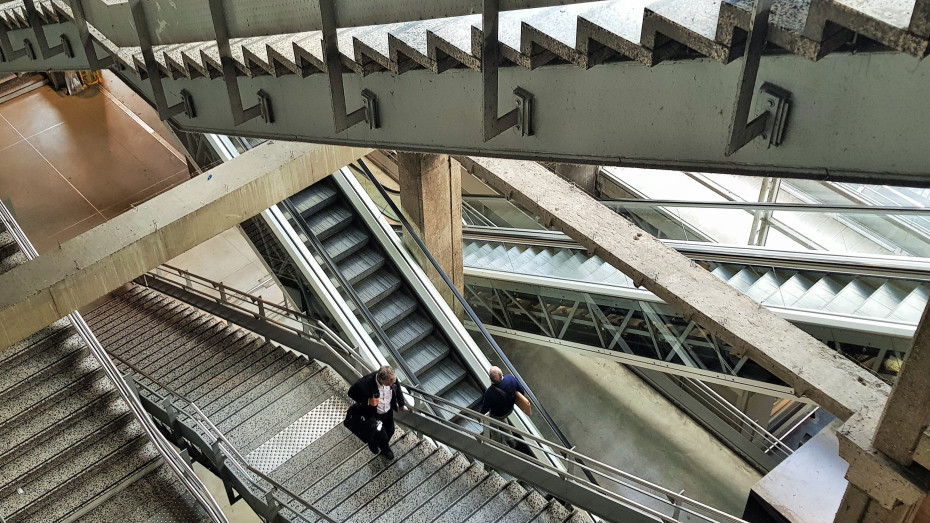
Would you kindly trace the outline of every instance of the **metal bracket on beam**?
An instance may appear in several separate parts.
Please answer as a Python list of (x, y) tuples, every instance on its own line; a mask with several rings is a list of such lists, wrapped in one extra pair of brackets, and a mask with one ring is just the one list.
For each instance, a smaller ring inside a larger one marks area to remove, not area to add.
[(44, 31), (44, 26), (40, 16), (34, 4), (34, 0), (24, 0), (24, 4), (27, 20), (33, 31), (37, 43), (43, 59), (47, 59), (62, 54), (66, 54), (72, 49), (65, 35), (61, 35), (62, 43), (54, 47), (50, 47)]
[(224, 9), (224, 0), (209, 0), (210, 13), (214, 28), (223, 73), (223, 77), (226, 87), (234, 124), (237, 126), (256, 118), (261, 117), (265, 123), (274, 123), (270, 96), (262, 90), (258, 90), (259, 103), (244, 109), (236, 71), (236, 67), (231, 51), (229, 32)]
[(511, 128), (517, 128), (523, 137), (533, 135), (531, 115), (533, 96), (525, 90), (519, 87), (515, 89), (516, 107), (502, 117), (498, 116), (499, 102), (498, 98), (500, 54), (499, 35), (499, 14), (500, 0), (483, 0), (482, 27), (483, 35), (481, 47), (482, 92), (483, 112), (483, 140), (486, 142)]
[(375, 94), (365, 88), (361, 93), (363, 100), (364, 106), (348, 114), (343, 75), (343, 66), (338, 47), (337, 30), (337, 25), (334, 0), (319, 0), (319, 6), (322, 30), (324, 61), (329, 81), (331, 102), (333, 113), (335, 132), (340, 133), (355, 125), (364, 122), (368, 124), (369, 129), (377, 129), (379, 125), (377, 98)]
[(762, 54), (767, 41), (768, 23), (773, 0), (755, 0), (742, 68), (739, 81), (737, 98), (734, 108), (732, 121), (730, 125), (730, 134), (725, 155), (730, 156), (757, 137), (762, 136), (769, 139), (769, 147), (780, 145), (783, 138), (790, 102), (791, 93), (772, 84), (765, 83), (760, 91), (763, 95), (763, 112), (750, 121), (749, 115)]
[(190, 118), (195, 116), (192, 97), (185, 89), (181, 91), (182, 101), (172, 106), (168, 105), (167, 99), (158, 65), (155, 58), (152, 41), (142, 0), (130, 0), (130, 7), (140, 46), (147, 75), (151, 84), (157, 111), (160, 119), (164, 121), (179, 114), (184, 114)]
[(78, 30), (80, 41), (89, 65), (92, 70), (98, 70), (110, 67), (116, 60), (111, 56), (106, 56), (103, 58), (98, 58), (95, 47), (92, 40), (89, 27), (81, 0), (70, 0), (69, 4), (71, 8), (74, 22)]
[(24, 39), (23, 47), (19, 49), (13, 49), (8, 30), (0, 22), (0, 62), (14, 61), (25, 56), (31, 59), (35, 60), (35, 53), (31, 43), (28, 39)]

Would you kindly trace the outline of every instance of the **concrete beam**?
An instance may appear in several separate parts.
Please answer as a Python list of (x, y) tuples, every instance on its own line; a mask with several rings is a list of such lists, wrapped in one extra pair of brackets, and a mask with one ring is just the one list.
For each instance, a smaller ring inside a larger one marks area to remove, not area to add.
[(906, 358), (878, 424), (874, 442), (874, 446), (899, 464), (906, 466), (910, 465), (923, 433), (930, 423), (930, 307), (926, 307), (916, 331), (912, 348)]
[(839, 417), (845, 419), (866, 408), (880, 412), (888, 395), (888, 385), (722, 281), (601, 204), (576, 187), (536, 163), (476, 157), (456, 157), (469, 171), (506, 196), (518, 202), (633, 279), (636, 284), (645, 287), (682, 313), (731, 345), (738, 355), (746, 354), (795, 388), (798, 394), (810, 398)]
[(47, 254), (0, 275), (0, 351), (75, 310), (212, 237), (255, 215), (368, 153), (371, 149), (281, 142), (271, 142), (246, 153), (143, 204), (63, 244), (57, 252)]

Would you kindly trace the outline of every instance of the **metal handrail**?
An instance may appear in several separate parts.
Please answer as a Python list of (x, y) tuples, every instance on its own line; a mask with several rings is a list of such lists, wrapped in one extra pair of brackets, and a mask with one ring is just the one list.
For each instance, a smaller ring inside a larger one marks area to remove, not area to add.
[[(535, 443), (534, 447), (554, 458), (564, 461), (572, 461), (580, 466), (585, 472), (592, 473), (661, 502), (708, 521), (719, 521), (731, 523), (739, 523), (743, 520), (670, 490), (628, 473), (585, 455), (571, 448), (565, 447), (529, 433), (468, 408), (459, 410), (471, 420), (501, 435), (517, 435), (525, 441)], [(676, 519), (630, 500), (617, 493), (603, 487), (592, 481), (589, 487), (621, 503), (626, 504), (668, 522), (678, 521)], [(423, 415), (429, 416), (437, 422), (481, 440), (485, 444), (492, 445), (505, 452), (516, 453), (513, 449), (481, 434), (476, 435), (456, 424), (449, 423), (437, 414), (422, 412)], [(411, 392), (419, 396), (424, 403), (433, 405), (439, 410), (460, 409), (455, 404), (443, 398), (414, 387), (407, 387)], [(527, 460), (565, 479), (569, 475), (573, 481), (588, 483), (585, 479), (559, 469), (530, 455), (518, 454), (522, 459)], [(706, 513), (696, 512), (686, 504)], [(655, 492), (649, 492), (643, 489), (648, 489)]]
[[(376, 179), (363, 160), (359, 159), (358, 162), (367, 178), (379, 191), (397, 215), (406, 232), (426, 257), (434, 269), (438, 273), (468, 316), (475, 324), (485, 339), (510, 372), (522, 386), (533, 403), (537, 406), (537, 410), (565, 447), (572, 447), (568, 439), (548, 413), (542, 404), (488, 331), (477, 315), (436, 260), (404, 215), (386, 194), (383, 187)], [(590, 481), (595, 482), (593, 476), (589, 476)]]
[[(641, 199), (625, 198), (623, 199), (602, 199), (598, 201), (608, 207), (614, 206), (626, 209), (649, 209), (659, 207), (688, 208), (728, 208), (751, 211), (759, 210), (828, 213), (870, 214), (885, 215), (908, 215), (913, 214), (930, 216), (930, 208), (918, 207), (872, 206), (807, 204), (799, 203), (746, 202), (734, 201), (700, 202), (685, 200), (655, 199)], [(506, 200), (505, 196), (491, 195), (465, 197), (471, 201), (481, 202), (481, 200), (496, 201)]]
[[(700, 393), (705, 395), (719, 405), (721, 414), (735, 418), (737, 424), (742, 428), (748, 428), (752, 433), (761, 437), (765, 444), (762, 450), (767, 454), (775, 450), (783, 453), (785, 458), (792, 454), (793, 450), (789, 447), (780, 439), (763, 427), (756, 421), (745, 413), (734, 406), (710, 387), (701, 381), (685, 377), (681, 380), (689, 386), (697, 389)], [(750, 441), (755, 442), (755, 438), (750, 438)]]
[[(68, 315), (70, 322), (98, 361), (106, 374), (113, 382), (119, 394), (143, 429), (164, 461), (213, 521), (219, 523), (229, 523), (224, 513), (205, 485), (160, 432), (146, 412), (140, 400), (134, 393), (79, 313), (75, 311)], [(4, 204), (0, 201), (0, 219), (11, 234), (27, 259), (32, 260), (38, 257), (38, 253), (23, 232)]]
[(313, 233), (309, 225), (290, 200), (286, 199), (282, 202), (288, 211), (304, 232), (316, 251), (324, 260), (326, 266), (330, 268), (330, 273), (334, 275), (340, 285), (356, 305), (357, 311), (362, 314), (365, 319), (405, 373), (409, 381), (418, 386), (419, 382), (415, 374), (392, 341), (377, 322), (368, 308), (352, 286), (338, 269), (336, 263), (326, 251), (322, 243)]
[[(316, 336), (310, 336), (315, 341), (323, 343), (322, 337), (326, 337), (331, 341), (341, 345), (345, 343), (321, 322), (287, 306), (268, 301), (259, 297), (185, 270), (165, 264), (143, 275), (141, 283), (147, 286), (146, 278), (151, 278), (168, 283), (175, 284), (179, 283), (162, 275), (162, 272), (169, 274), (173, 273), (184, 280), (183, 289), (252, 316), (257, 319), (290, 331), (299, 337), (304, 338), (308, 333), (303, 328), (315, 330)], [(278, 315), (296, 321), (302, 325), (300, 329), (269, 317), (268, 310)], [(243, 303), (249, 303), (257, 306), (257, 312), (230, 301), (230, 294)], [(199, 285), (210, 288), (219, 292), (221, 296), (217, 297), (193, 287)]]
[[(244, 464), (244, 468), (254, 473), (301, 504), (307, 507), (319, 517), (329, 522), (336, 522), (304, 499), (285, 488), (250, 465), (248, 461), (228, 439), (225, 435), (199, 407), (195, 402), (120, 356), (114, 354), (113, 357), (127, 367), (134, 373), (142, 376), (169, 395), (184, 401), (194, 410), (197, 416), (193, 415), (182, 407), (178, 407), (172, 403), (172, 406), (196, 422), (203, 432), (213, 437), (215, 441), (223, 444), (240, 463)], [(144, 388), (153, 395), (164, 399), (164, 396), (150, 386), (136, 382), (137, 385)], [(241, 470), (243, 466), (239, 463), (235, 463)]]

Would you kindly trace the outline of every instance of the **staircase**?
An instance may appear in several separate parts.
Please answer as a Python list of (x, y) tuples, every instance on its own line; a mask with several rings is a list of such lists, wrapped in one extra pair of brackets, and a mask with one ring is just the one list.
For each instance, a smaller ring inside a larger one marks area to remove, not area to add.
[[(396, 458), (392, 461), (374, 454), (340, 424), (350, 401), (346, 395), (348, 384), (329, 368), (275, 345), (152, 290), (136, 287), (99, 307), (86, 316), (103, 345), (159, 382), (194, 401), (246, 457), (248, 462), (337, 521), (457, 521), (583, 522), (586, 517), (502, 477), (481, 464), (399, 428), (392, 444)], [(301, 512), (312, 521), (318, 518), (295, 502), (282, 507), (282, 516), (289, 521), (297, 520), (296, 512)]]
[[(207, 519), (200, 508), (168, 468), (98, 363), (67, 319), (62, 319), (0, 353), (0, 514), (8, 523), (32, 521), (199, 521)], [(0, 223), (0, 271), (6, 271), (26, 260), (9, 233)]]
[[(399, 352), (424, 390), (464, 407), (473, 408), (481, 402), (483, 390), (416, 296), (415, 292), (403, 279), (377, 241), (372, 240), (370, 232), (350, 204), (330, 179), (325, 179), (288, 199), (302, 219), (291, 219), (291, 223), (311, 252), (316, 251), (307, 234), (315, 236), (335, 264), (333, 268), (341, 273), (376, 322)], [(355, 311), (363, 325), (367, 323), (365, 314)], [(447, 411), (443, 416), (452, 417)]]

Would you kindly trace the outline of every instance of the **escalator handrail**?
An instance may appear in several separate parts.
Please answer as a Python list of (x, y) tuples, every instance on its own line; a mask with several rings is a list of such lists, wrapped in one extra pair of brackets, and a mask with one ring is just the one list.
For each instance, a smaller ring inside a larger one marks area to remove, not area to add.
[[(398, 217), (407, 234), (411, 237), (443, 280), (457, 300), (480, 331), (482, 335), (517, 381), (524, 389), (532, 402), (536, 405), (539, 412), (564, 446), (568, 448), (573, 448), (573, 446), (548, 413), (542, 404), (485, 327), (483, 323), (430, 252), (404, 215), (396, 206), (362, 159), (358, 159), (358, 163), (361, 167), (367, 179), (376, 187)], [(585, 469), (588, 479), (596, 484), (596, 479)]]
[(312, 231), (309, 225), (293, 204), (290, 199), (286, 199), (282, 202), (303, 230), (314, 247), (324, 260), (327, 266), (331, 268), (331, 272), (337, 279), (340, 285), (350, 297), (360, 312), (371, 326), (377, 336), (388, 349), (411, 383), (416, 386), (420, 385), (419, 381), (416, 376), (392, 341), (377, 322), (364, 302), (342, 273), (338, 269), (336, 263), (326, 251), (322, 243)]

